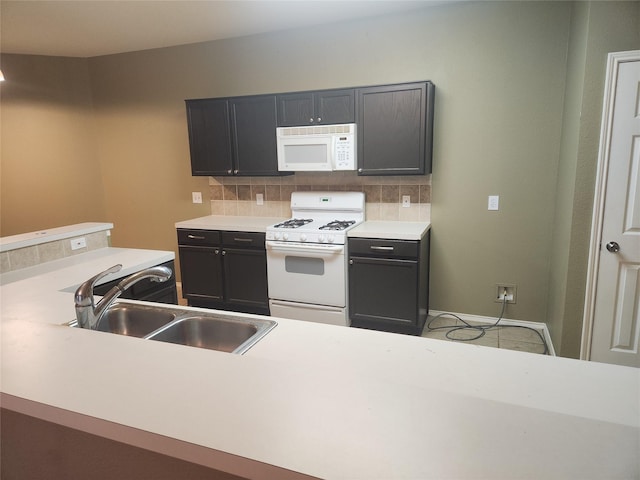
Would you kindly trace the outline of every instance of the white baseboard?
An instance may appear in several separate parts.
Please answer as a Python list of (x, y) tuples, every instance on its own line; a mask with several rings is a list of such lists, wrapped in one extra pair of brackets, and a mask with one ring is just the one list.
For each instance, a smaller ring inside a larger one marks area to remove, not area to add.
[[(508, 325), (513, 325), (531, 328), (540, 332), (543, 336), (547, 345), (549, 355), (556, 356), (554, 348), (546, 323), (542, 322), (535, 322), (502, 318), (499, 324)], [(446, 312), (434, 310), (429, 310), (429, 317), (434, 317), (441, 314), (448, 313), (456, 316), (466, 321), (475, 322), (490, 325), (495, 324), (498, 319), (497, 317), (491, 317), (451, 312)]]

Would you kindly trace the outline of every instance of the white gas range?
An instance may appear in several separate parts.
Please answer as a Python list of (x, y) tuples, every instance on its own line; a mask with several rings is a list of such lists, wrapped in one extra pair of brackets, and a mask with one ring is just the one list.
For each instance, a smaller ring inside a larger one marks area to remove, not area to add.
[(347, 231), (364, 221), (365, 203), (364, 192), (293, 192), (291, 200), (292, 219), (269, 227), (266, 231), (267, 265), (271, 315), (287, 318), (348, 326), (347, 300)]

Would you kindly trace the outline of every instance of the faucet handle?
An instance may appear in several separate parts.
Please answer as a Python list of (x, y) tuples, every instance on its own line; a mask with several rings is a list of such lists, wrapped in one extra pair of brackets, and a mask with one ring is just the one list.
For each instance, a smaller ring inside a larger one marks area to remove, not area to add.
[(79, 286), (75, 294), (75, 302), (77, 306), (86, 306), (93, 305), (93, 289), (97, 281), (110, 274), (120, 271), (122, 268), (122, 264), (117, 264), (104, 271), (99, 273)]

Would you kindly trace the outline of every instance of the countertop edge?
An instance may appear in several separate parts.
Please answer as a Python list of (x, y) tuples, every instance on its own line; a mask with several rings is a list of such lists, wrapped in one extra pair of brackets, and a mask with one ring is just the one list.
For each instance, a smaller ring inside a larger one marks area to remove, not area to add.
[(87, 222), (63, 227), (59, 227), (5, 237), (0, 238), (0, 252), (5, 252), (31, 246), (34, 246), (55, 241), (112, 229), (115, 226), (111, 223)]
[(244, 457), (148, 431), (49, 405), (2, 392), (0, 392), (0, 404), (1, 408), (76, 430), (174, 458), (248, 479), (259, 478), (276, 478), (284, 480), (313, 480), (315, 477)]
[(419, 240), (423, 237), (425, 233), (431, 229), (431, 223), (426, 221), (422, 222), (386, 221), (366, 221), (347, 232), (348, 238), (368, 238), (404, 240)]
[(221, 230), (240, 231), (264, 233), (267, 227), (287, 219), (284, 217), (270, 217), (240, 216), (210, 215), (174, 223), (175, 229), (182, 229), (211, 230)]

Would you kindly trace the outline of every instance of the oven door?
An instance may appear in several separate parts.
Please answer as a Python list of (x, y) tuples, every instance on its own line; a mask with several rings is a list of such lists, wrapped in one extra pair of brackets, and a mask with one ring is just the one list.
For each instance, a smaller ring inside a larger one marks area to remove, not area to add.
[(346, 307), (346, 268), (345, 245), (308, 244), (266, 241), (269, 298), (272, 299), (340, 307)]

